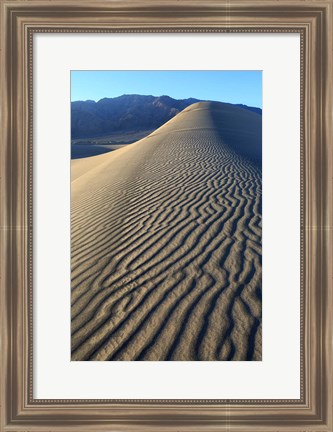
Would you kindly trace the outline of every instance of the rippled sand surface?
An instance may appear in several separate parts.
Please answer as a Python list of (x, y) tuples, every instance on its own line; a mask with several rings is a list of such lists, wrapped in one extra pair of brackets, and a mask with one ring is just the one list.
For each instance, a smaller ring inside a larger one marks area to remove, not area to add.
[(261, 155), (261, 115), (223, 103), (198, 103), (189, 107), (149, 136), (131, 145), (107, 154), (76, 161), (72, 168), (72, 212), (71, 216), (72, 280), (72, 340), (72, 360), (169, 360), (178, 361), (261, 360), (262, 353), (261, 302), (262, 275), (261, 270), (261, 212), (262, 190)]

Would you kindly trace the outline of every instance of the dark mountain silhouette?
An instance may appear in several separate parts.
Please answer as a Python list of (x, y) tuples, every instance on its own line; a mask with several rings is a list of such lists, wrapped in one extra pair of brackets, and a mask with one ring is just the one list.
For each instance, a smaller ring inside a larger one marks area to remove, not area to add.
[[(193, 98), (179, 100), (166, 96), (123, 95), (115, 98), (104, 98), (96, 102), (91, 100), (83, 101), (75, 101), (71, 103), (71, 135), (72, 139), (101, 137), (116, 133), (122, 133), (126, 134), (130, 132), (153, 131), (172, 118), (181, 111), (196, 102), (200, 102), (200, 100)], [(261, 109), (238, 104), (239, 107), (261, 114)]]

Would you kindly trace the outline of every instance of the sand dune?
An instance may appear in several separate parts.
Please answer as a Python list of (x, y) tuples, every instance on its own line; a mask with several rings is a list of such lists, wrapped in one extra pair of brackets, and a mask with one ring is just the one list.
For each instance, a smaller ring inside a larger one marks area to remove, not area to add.
[(147, 137), (127, 147), (99, 156), (75, 161), (72, 173), (72, 212), (71, 216), (72, 280), (72, 360), (262, 360), (261, 310), (261, 115), (226, 104), (206, 102), (192, 105)]

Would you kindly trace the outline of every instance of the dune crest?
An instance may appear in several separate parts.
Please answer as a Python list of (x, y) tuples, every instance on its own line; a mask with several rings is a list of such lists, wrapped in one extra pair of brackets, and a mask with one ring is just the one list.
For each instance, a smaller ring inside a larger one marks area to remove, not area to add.
[(208, 102), (201, 102), (192, 105), (147, 137), (122, 149), (99, 156), (75, 161), (72, 189), (71, 229), (72, 271), (72, 360), (261, 360), (262, 353), (261, 314), (261, 115), (227, 104)]

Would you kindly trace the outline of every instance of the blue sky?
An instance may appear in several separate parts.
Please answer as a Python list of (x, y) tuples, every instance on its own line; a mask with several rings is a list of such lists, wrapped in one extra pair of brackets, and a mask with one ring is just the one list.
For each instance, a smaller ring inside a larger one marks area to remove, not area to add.
[(234, 103), (239, 103), (262, 108), (262, 71), (256, 71), (71, 71), (71, 101), (91, 99), (97, 101), (105, 97), (111, 98), (125, 94), (134, 94), (160, 96), (167, 95), (176, 99), (183, 99), (191, 97), (204, 100), (211, 100)]

